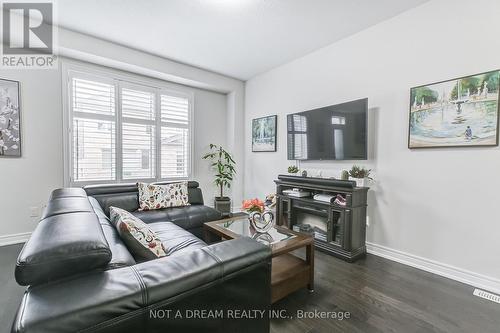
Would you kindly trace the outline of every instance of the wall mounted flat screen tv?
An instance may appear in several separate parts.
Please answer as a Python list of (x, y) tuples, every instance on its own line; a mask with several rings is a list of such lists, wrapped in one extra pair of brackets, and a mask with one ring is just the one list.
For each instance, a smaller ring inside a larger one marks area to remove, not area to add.
[(368, 98), (353, 101), (288, 115), (287, 118), (287, 148), (289, 160), (367, 160), (367, 120)]

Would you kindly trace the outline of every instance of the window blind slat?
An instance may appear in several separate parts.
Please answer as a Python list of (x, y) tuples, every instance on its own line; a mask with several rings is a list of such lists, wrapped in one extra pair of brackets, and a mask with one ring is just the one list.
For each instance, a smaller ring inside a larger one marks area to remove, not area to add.
[(188, 130), (184, 129), (168, 127), (162, 127), (161, 132), (161, 174), (163, 178), (182, 177), (188, 177), (188, 150), (189, 146), (188, 137)]
[(189, 155), (189, 130), (186, 126), (180, 127), (175, 127), (176, 124), (181, 125), (188, 125), (189, 121), (189, 99), (180, 97), (167, 95), (162, 94), (160, 98), (161, 104), (161, 121), (170, 123), (168, 126), (162, 126), (161, 131), (161, 174), (162, 178), (188, 177)]
[(74, 181), (82, 181), (111, 180), (115, 179), (115, 126), (113, 122), (99, 120), (79, 118), (73, 118), (73, 177)]
[(122, 116), (126, 117), (142, 119), (150, 120), (154, 120), (155, 113), (154, 110), (155, 110), (154, 101), (155, 101), (153, 93), (125, 88), (121, 88), (121, 94)]
[(128, 120), (122, 123), (122, 157), (123, 179), (155, 178), (155, 163), (156, 159), (155, 134), (155, 126), (151, 125), (136, 123), (130, 123), (133, 119), (150, 120), (155, 120), (155, 94), (148, 92), (126, 88), (122, 88), (121, 93), (122, 117), (127, 117)]
[(115, 87), (110, 84), (106, 84), (93, 81), (76, 78), (73, 78), (72, 83), (72, 91), (73, 111), (107, 115), (114, 115), (115, 109)]
[(155, 178), (155, 156), (156, 152), (155, 147), (155, 130), (154, 126), (150, 125), (123, 123), (122, 126), (122, 137), (123, 177), (125, 179)]
[(161, 95), (161, 121), (166, 122), (184, 124), (188, 124), (189, 118), (189, 101), (187, 98), (183, 98), (174, 96), (165, 95)]

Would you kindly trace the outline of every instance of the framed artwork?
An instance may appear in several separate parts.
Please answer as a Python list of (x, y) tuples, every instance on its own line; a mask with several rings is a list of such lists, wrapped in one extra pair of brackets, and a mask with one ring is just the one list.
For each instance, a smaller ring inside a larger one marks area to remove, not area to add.
[(0, 157), (21, 157), (21, 138), (20, 115), (20, 86), (19, 82), (4, 79), (0, 79)]
[(498, 146), (499, 98), (499, 70), (488, 72), (446, 81), (411, 88), (408, 147), (411, 148), (464, 147)]
[(276, 150), (277, 121), (277, 115), (272, 115), (274, 116), (270, 116), (254, 119), (252, 121), (252, 152), (275, 152)]

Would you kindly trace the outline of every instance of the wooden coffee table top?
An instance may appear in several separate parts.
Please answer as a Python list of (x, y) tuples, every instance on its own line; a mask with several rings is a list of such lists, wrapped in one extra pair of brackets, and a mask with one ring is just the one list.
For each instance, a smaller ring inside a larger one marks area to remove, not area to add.
[(233, 239), (241, 237), (250, 237), (256, 239), (260, 238), (265, 243), (269, 244), (271, 240), (272, 257), (275, 257), (309, 245), (313, 243), (313, 238), (312, 236), (296, 232), (284, 227), (278, 226), (273, 227), (268, 233), (258, 233), (252, 228), (247, 216), (237, 216), (230, 218), (204, 223), (204, 227), (206, 231), (209, 231), (226, 239)]

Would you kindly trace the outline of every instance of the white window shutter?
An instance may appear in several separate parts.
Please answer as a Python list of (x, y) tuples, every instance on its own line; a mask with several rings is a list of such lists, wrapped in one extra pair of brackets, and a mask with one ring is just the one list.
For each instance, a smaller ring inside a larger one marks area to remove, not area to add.
[(154, 94), (151, 92), (136, 90), (134, 89), (122, 88), (121, 92), (122, 112), (122, 117), (126, 118), (130, 117), (131, 118), (149, 120), (154, 120), (155, 118)]
[(188, 98), (183, 97), (179, 97), (161, 94), (161, 121), (172, 124), (188, 125), (189, 119), (189, 102)]
[(73, 119), (72, 138), (73, 142), (72, 153), (72, 177), (73, 181), (83, 181), (114, 180), (116, 174), (115, 151), (115, 123), (113, 119), (115, 112), (115, 97), (114, 86), (109, 84), (93, 81), (74, 78), (72, 81), (72, 101)]
[(161, 178), (184, 178), (188, 177), (190, 160), (189, 109), (189, 99), (187, 98), (165, 95), (161, 95)]
[(123, 175), (123, 179), (144, 179), (155, 178), (155, 155), (156, 151), (155, 146), (155, 130), (154, 125), (128, 123), (122, 122), (122, 151), (123, 165), (122, 169)]
[(115, 111), (115, 90), (114, 86), (106, 83), (77, 78), (73, 78), (72, 83), (73, 105), (73, 112), (81, 112), (93, 114), (110, 115), (114, 115)]
[(123, 88), (121, 91), (122, 121), (122, 167), (123, 179), (151, 179), (155, 178), (155, 157), (156, 153), (155, 136), (155, 124), (153, 120), (155, 119), (155, 94), (151, 92)]
[(180, 92), (172, 92), (165, 89), (124, 81), (119, 77), (108, 77), (75, 71), (68, 71), (69, 79), (70, 125), (70, 169), (68, 173), (72, 185), (77, 186), (90, 183), (99, 183), (141, 180), (146, 181), (155, 181), (167, 179), (185, 179), (189, 177), (191, 161), (191, 120), (190, 109), (191, 97)]

